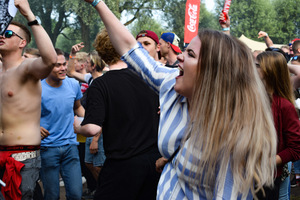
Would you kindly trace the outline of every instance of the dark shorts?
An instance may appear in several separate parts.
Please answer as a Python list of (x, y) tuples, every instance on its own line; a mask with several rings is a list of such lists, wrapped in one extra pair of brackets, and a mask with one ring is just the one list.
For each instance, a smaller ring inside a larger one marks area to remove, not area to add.
[(156, 198), (157, 185), (160, 177), (160, 173), (156, 172), (155, 167), (155, 161), (161, 157), (157, 149), (155, 149), (143, 154), (135, 156), (131, 158), (123, 160), (106, 159), (106, 160), (98, 178), (98, 184), (94, 199), (111, 199), (109, 200), (129, 199), (133, 200), (137, 199), (150, 200), (155, 200)]
[(101, 135), (98, 141), (98, 152), (94, 154), (91, 154), (89, 148), (92, 141), (93, 137), (88, 137), (86, 138), (85, 149), (85, 163), (88, 163), (93, 164), (94, 167), (102, 167), (104, 163), (106, 158), (105, 155), (103, 145), (103, 135)]

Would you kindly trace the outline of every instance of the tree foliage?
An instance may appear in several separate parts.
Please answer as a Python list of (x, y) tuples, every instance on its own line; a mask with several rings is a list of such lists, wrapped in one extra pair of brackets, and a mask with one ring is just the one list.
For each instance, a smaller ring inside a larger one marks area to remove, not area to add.
[[(273, 20), (275, 16), (275, 11), (269, 0), (242, 0), (236, 1), (238, 0), (233, 0), (230, 9), (229, 13), (231, 22), (231, 33), (237, 37), (241, 36), (243, 33), (247, 37), (253, 38), (257, 38), (257, 35), (260, 30), (264, 30), (268, 32), (271, 32), (275, 30), (276, 21)], [(223, 6), (224, 1), (217, 0), (219, 7)]]
[[(300, 34), (300, 0), (233, 0), (231, 6), (229, 14), (231, 21), (231, 34), (239, 38), (243, 34), (248, 37), (260, 41), (257, 37), (257, 33), (261, 30), (268, 32), (274, 43), (286, 43)], [(38, 18), (49, 35), (54, 45), (61, 48), (65, 51), (70, 51), (71, 46), (76, 43), (82, 41), (85, 43), (85, 51), (91, 51), (93, 41), (100, 29), (103, 28), (103, 24), (94, 8), (82, 0), (29, 0), (33, 12)], [(135, 34), (143, 29), (147, 29), (152, 30), (160, 36), (160, 32), (165, 31), (175, 32), (183, 42), (184, 34), (184, 21), (186, 0), (116, 0), (114, 1), (106, 1), (109, 7), (117, 17), (127, 16), (124, 24)], [(205, 0), (201, 0), (199, 28), (205, 28), (220, 29), (218, 22), (218, 17), (223, 7), (225, 0), (215, 0), (216, 4), (216, 8), (215, 12), (210, 12), (206, 9)], [(15, 19), (23, 23), (27, 23), (25, 19), (18, 13)], [(29, 47), (35, 47), (34, 41)], [(181, 48), (184, 43), (181, 42)]]
[[(275, 44), (276, 43), (287, 43), (292, 39), (298, 36), (299, 38), (300, 22), (300, 11), (299, 7), (300, 3), (300, 0), (237, 0), (233, 0), (230, 9), (229, 13), (231, 21), (231, 33), (237, 37), (239, 37), (243, 34), (247, 37), (258, 41), (262, 41), (261, 39), (257, 39), (257, 35), (260, 30), (267, 32)], [(220, 13), (224, 4), (224, 0), (216, 0), (217, 6), (216, 11)]]
[(272, 34), (271, 36), (273, 40), (277, 43), (286, 43), (291, 40), (297, 37), (299, 37), (300, 31), (300, 10), (299, 8), (300, 4), (300, 0), (275, 0), (271, 2), (273, 2), (274, 8), (276, 11), (276, 15), (274, 19), (275, 22), (276, 20), (276, 29)]

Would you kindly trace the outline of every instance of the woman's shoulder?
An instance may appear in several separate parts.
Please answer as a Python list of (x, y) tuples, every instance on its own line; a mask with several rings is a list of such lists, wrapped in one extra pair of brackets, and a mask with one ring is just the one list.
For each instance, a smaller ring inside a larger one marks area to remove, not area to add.
[(274, 106), (278, 108), (276, 109), (281, 111), (281, 113), (288, 113), (286, 114), (290, 113), (291, 115), (291, 110), (293, 113), (293, 111), (297, 112), (296, 111), (295, 105), (290, 102), (290, 101), (285, 98), (281, 97), (277, 95), (273, 95), (272, 109), (273, 108), (274, 110)]

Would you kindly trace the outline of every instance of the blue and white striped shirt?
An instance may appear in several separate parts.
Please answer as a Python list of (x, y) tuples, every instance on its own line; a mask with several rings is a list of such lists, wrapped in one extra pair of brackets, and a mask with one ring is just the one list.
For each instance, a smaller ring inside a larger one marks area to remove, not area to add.
[[(161, 111), (158, 138), (158, 147), (161, 154), (166, 158), (170, 158), (171, 156), (179, 146), (184, 135), (189, 121), (188, 106), (187, 99), (174, 91), (174, 86), (176, 81), (175, 77), (179, 75), (179, 70), (177, 69), (164, 67), (161, 63), (155, 61), (142, 46), (143, 45), (139, 44), (122, 56), (122, 59), (146, 81), (149, 86), (159, 93), (160, 101), (160, 107)], [(180, 200), (185, 199), (212, 199), (205, 194), (209, 190), (213, 195), (213, 199), (243, 199), (237, 193), (233, 187), (233, 180), (228, 161), (226, 177), (222, 178), (218, 188), (217, 189), (206, 186), (202, 186), (198, 187), (190, 181), (189, 176), (192, 163), (189, 162), (183, 176), (179, 176), (182, 172), (182, 168), (184, 161), (184, 156), (188, 142), (187, 140), (179, 155), (175, 156), (172, 162), (166, 164), (160, 178), (158, 186), (157, 199), (176, 199)], [(249, 193), (245, 199), (252, 199), (251, 193)], [(178, 165), (175, 164), (175, 160), (179, 161)]]

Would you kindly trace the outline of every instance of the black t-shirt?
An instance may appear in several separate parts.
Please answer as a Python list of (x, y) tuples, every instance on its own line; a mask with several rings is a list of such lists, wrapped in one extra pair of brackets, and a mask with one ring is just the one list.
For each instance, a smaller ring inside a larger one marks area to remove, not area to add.
[(158, 95), (145, 84), (135, 73), (128, 69), (124, 69), (120, 70), (113, 70), (109, 71), (102, 76), (94, 80), (90, 86), (87, 95), (87, 103), (84, 120), (81, 125), (90, 124), (95, 124), (102, 127), (103, 141), (105, 153), (107, 158), (116, 159), (125, 159), (142, 153), (154, 148), (157, 148), (157, 141), (159, 117), (157, 113), (159, 104), (158, 101)]
[(171, 68), (177, 68), (179, 63), (179, 62), (177, 59), (173, 65), (171, 65), (167, 62), (165, 66)]

